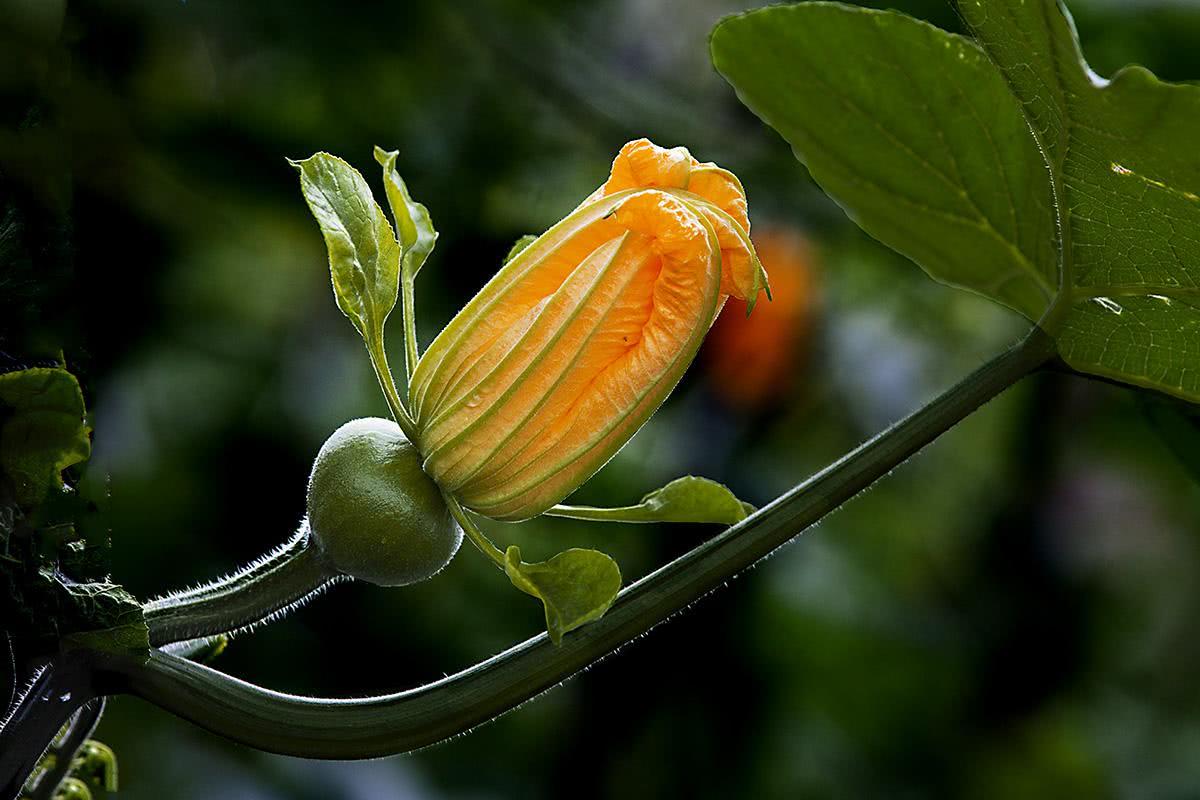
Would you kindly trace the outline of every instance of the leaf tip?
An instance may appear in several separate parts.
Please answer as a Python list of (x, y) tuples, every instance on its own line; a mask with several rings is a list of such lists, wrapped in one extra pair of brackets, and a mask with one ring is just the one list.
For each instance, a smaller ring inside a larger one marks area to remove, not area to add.
[(377, 163), (385, 169), (389, 169), (393, 167), (398, 155), (399, 150), (384, 150), (381, 146), (375, 145), (373, 151), (374, 157)]

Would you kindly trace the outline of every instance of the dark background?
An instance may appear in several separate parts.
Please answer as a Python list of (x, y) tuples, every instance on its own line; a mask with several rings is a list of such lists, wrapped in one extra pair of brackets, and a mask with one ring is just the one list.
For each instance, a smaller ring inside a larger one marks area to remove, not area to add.
[[(442, 234), (418, 285), (420, 337), (425, 344), (495, 269), (516, 237), (545, 229), (599, 184), (622, 142), (643, 135), (729, 167), (742, 178), (777, 296), (745, 324), (734, 307), (666, 407), (576, 499), (619, 505), (687, 471), (723, 480), (747, 499), (762, 504), (942, 390), (1018, 336), (1026, 323), (983, 300), (941, 286), (858, 231), (810, 181), (785, 144), (746, 111), (707, 62), (707, 31), (747, 0), (416, 3), (0, 0), (0, 239), (19, 243), (0, 267), (0, 351), (24, 358), (62, 353), (83, 382), (95, 425), (94, 454), (80, 487), (102, 506), (90, 529), (112, 531), (114, 577), (143, 598), (220, 574), (284, 541), (301, 516), (309, 461), (327, 434), (348, 418), (387, 413), (359, 338), (333, 304), (322, 242), (285, 159), (327, 149), (356, 164), (380, 191), (371, 146), (400, 149), (399, 168)], [(1200, 492), (1129, 390), (1048, 374), (1010, 391), (765, 564), (573, 681), (472, 734), (410, 756), (352, 764), (310, 762), (261, 754), (209, 735), (135, 699), (116, 698), (97, 733), (119, 755), (124, 798), (368, 798), (755, 797), (1182, 798), (1200, 795)], [(285, 621), (232, 642), (218, 667), (284, 692), (350, 696), (399, 690), (462, 668), (540, 630), (540, 609), (467, 547), (441, 576), (409, 590), (343, 585)], [(1173, 80), (1200, 77), (1200, 7), (1182, 3), (1110, 3), (1072, 2), (1088, 58), (1101, 75), (1134, 60)], [(703, 526), (596, 526), (549, 520), (488, 530), (539, 558), (576, 544), (607, 550), (631, 580), (714, 533)], [(946, 4), (912, 1), (898, 7), (954, 30), (959, 24)]]

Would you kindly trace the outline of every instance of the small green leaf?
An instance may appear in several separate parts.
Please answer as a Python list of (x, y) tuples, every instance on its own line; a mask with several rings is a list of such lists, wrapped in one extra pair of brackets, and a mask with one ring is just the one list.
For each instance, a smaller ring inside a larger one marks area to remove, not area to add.
[(40, 503), (51, 490), (63, 488), (62, 470), (86, 460), (90, 454), (89, 428), (86, 423), (83, 397), (78, 382), (72, 374), (61, 368), (33, 368), (0, 375), (0, 471), (13, 482), (16, 502), (27, 507)]
[(503, 260), (502, 265), (506, 264), (537, 239), (539, 236), (532, 234), (527, 234), (517, 239)]
[(569, 549), (544, 562), (530, 563), (522, 562), (519, 546), (511, 545), (505, 553), (505, 570), (514, 586), (526, 593), (541, 600), (544, 606), (547, 631), (554, 644), (560, 644), (564, 634), (600, 617), (609, 609), (620, 589), (622, 580), (619, 567), (612, 558), (601, 552), (585, 549)]
[(383, 211), (375, 201), (368, 185), (359, 172), (340, 158), (321, 152), (308, 159), (290, 162), (300, 171), (302, 193), (319, 225), (328, 249), (333, 288), (338, 305), (368, 342), (382, 334), (384, 322), (396, 303), (399, 290), (401, 262), (401, 248)]
[(414, 279), (434, 248), (438, 236), (426, 207), (412, 199), (405, 183), (394, 167), (399, 151), (385, 151), (376, 145), (373, 155), (382, 168), (386, 194), (395, 222), (400, 243), (403, 250), (403, 264), (404, 274)]
[(742, 101), (784, 137), (821, 187), (869, 234), (915, 261), (934, 279), (993, 298), (1036, 321), (1049, 306), (1057, 288), (1057, 252), (1050, 180), (1020, 107), (997, 70), (976, 43), (896, 12), (873, 10), (823, 2), (808, 2), (758, 10), (722, 21), (712, 33), (711, 48), (714, 65), (734, 87)]
[(742, 502), (723, 484), (702, 477), (686, 476), (672, 481), (663, 487), (644, 496), (637, 505), (612, 508), (602, 508), (583, 506), (557, 505), (545, 513), (550, 516), (596, 521), (640, 523), (665, 522), (735, 524), (753, 512), (754, 507)]

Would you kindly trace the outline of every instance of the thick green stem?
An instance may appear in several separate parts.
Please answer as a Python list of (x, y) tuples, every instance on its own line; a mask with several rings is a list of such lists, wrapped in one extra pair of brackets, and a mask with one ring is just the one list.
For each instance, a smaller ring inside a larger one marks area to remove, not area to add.
[(280, 613), (304, 600), (338, 577), (312, 542), (305, 522), (291, 541), (278, 550), (234, 575), (209, 586), (178, 595), (169, 596), (147, 603), (144, 608), (151, 644), (156, 646), (237, 631)]
[(109, 690), (133, 693), (209, 730), (258, 749), (304, 757), (343, 759), (379, 757), (424, 747), (470, 729), (501, 714), (566, 679), (696, 601), (787, 542), (897, 466), (1009, 386), (1045, 363), (1055, 353), (1052, 340), (1036, 328), (1027, 338), (930, 403), (741, 522), (623, 590), (605, 617), (568, 635), (557, 648), (544, 633), (471, 668), (431, 684), (396, 694), (364, 699), (325, 699), (291, 696), (267, 690), (182, 659), (155, 652), (147, 659), (112, 659), (100, 670)]

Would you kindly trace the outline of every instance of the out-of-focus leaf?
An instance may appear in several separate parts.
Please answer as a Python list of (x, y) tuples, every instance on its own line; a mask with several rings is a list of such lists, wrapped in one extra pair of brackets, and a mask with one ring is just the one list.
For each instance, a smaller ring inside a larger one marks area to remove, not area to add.
[(119, 790), (119, 773), (117, 759), (112, 749), (103, 743), (89, 738), (80, 748), (72, 762), (72, 775), (82, 780), (86, 785), (89, 781), (102, 788), (109, 794)]
[(637, 505), (611, 508), (565, 505), (556, 505), (545, 514), (552, 516), (595, 521), (642, 523), (665, 522), (733, 524), (742, 520), (755, 509), (741, 501), (724, 485), (703, 477), (683, 476), (644, 496)]
[(61, 368), (33, 368), (0, 375), (0, 469), (13, 483), (16, 502), (23, 507), (40, 503), (49, 491), (63, 487), (62, 470), (86, 460), (90, 453), (89, 429), (86, 423), (83, 397), (78, 382), (72, 374)]
[(386, 194), (396, 225), (398, 238), (403, 251), (403, 272), (410, 279), (415, 279), (434, 247), (438, 236), (426, 207), (412, 199), (405, 183), (395, 168), (398, 151), (385, 151), (376, 145), (373, 155), (382, 168)]
[(519, 547), (512, 544), (505, 553), (505, 570), (514, 586), (526, 593), (541, 600), (544, 606), (547, 631), (554, 644), (560, 644), (564, 634), (600, 617), (608, 610), (620, 589), (622, 580), (619, 568), (613, 559), (605, 554), (594, 550), (573, 548), (565, 551), (544, 562), (530, 563), (522, 562)]
[(714, 64), (753, 111), (785, 137), (815, 179), (866, 232), (915, 261), (935, 279), (983, 294), (1037, 320), (1050, 304), (1056, 289), (1057, 254), (1049, 177), (1018, 104), (999, 73), (976, 43), (901, 14), (818, 2), (766, 8), (720, 22), (710, 41)]
[(229, 638), (228, 634), (218, 634), (218, 635), (172, 643), (161, 647), (162, 650), (176, 656), (200, 663), (207, 664), (216, 660), (228, 646)]
[(340, 158), (321, 152), (305, 160), (289, 162), (299, 170), (303, 195), (319, 225), (328, 250), (333, 288), (338, 305), (367, 341), (380, 336), (386, 319), (396, 303), (400, 286), (401, 248), (382, 209), (375, 201), (368, 185), (359, 172)]
[(1143, 393), (1139, 396), (1142, 411), (1163, 443), (1189, 472), (1195, 480), (1200, 481), (1200, 406), (1161, 395)]
[(538, 238), (536, 234), (527, 234), (517, 239), (503, 260), (502, 265), (506, 264)]

